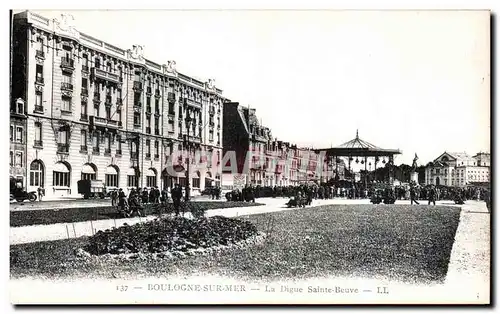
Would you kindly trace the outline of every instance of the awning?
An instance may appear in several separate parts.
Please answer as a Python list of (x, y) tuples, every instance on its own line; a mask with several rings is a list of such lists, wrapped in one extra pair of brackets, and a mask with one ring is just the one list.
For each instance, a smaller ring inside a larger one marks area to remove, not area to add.
[(116, 168), (111, 166), (108, 166), (106, 169), (106, 174), (109, 174), (114, 175), (118, 174)]
[(55, 172), (68, 173), (70, 172), (67, 166), (63, 163), (60, 162), (55, 164), (54, 169)]
[(156, 175), (155, 171), (153, 171), (155, 170), (151, 168), (146, 171), (146, 176), (151, 176), (155, 177)]
[(132, 176), (136, 176), (136, 172), (135, 168), (129, 168), (127, 174), (127, 175)]
[(84, 164), (82, 168), (82, 171), (80, 171), (84, 174), (95, 174), (95, 170), (94, 169), (91, 165), (87, 164)]

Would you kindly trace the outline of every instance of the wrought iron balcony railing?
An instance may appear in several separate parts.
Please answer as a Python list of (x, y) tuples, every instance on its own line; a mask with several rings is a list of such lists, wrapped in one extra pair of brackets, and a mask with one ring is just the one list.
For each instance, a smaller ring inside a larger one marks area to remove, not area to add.
[(60, 153), (69, 153), (69, 144), (64, 144), (58, 143), (57, 152)]

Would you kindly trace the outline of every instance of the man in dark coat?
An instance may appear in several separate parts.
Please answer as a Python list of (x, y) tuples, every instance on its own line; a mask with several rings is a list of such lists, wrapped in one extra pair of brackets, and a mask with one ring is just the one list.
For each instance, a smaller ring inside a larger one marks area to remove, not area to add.
[(171, 192), (174, 208), (176, 217), (177, 216), (179, 216), (180, 205), (182, 196), (182, 189), (179, 184), (176, 184), (174, 188), (173, 188)]
[(414, 184), (411, 184), (410, 188), (410, 192), (411, 206), (414, 203), (418, 205), (419, 205), (419, 202), (417, 200), (417, 196), (416, 189)]
[(436, 205), (436, 189), (431, 185), (429, 190), (428, 193), (428, 205), (432, 204), (431, 203), (432, 201), (433, 205)]

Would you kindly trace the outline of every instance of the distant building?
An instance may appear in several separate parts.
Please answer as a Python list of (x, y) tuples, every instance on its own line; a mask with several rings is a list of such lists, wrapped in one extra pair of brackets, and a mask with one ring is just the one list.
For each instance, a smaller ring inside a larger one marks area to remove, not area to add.
[(426, 165), (425, 172), (425, 184), (431, 184), (438, 185), (463, 187), (471, 184), (484, 183), (490, 182), (490, 153), (479, 153), (472, 157), (465, 152), (453, 153), (445, 152), (432, 162), (430, 162)]

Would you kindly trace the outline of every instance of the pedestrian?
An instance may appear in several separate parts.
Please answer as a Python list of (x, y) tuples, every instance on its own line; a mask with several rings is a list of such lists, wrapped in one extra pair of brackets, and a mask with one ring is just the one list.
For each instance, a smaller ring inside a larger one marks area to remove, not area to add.
[(41, 201), (42, 201), (42, 196), (44, 196), (44, 190), (40, 185), (40, 188), (39, 186), (37, 190), (38, 194), (38, 200)]
[(179, 212), (182, 195), (182, 189), (179, 184), (175, 184), (175, 187), (172, 189), (171, 194), (175, 212), (176, 217), (177, 216), (179, 216)]
[(431, 185), (428, 192), (428, 205), (432, 204), (431, 203), (432, 201), (433, 205), (436, 205), (436, 189)]
[(112, 205), (113, 207), (117, 205), (117, 201), (118, 197), (116, 190), (112, 190), (110, 194)]
[(419, 205), (419, 202), (417, 200), (417, 194), (415, 188), (416, 187), (412, 184), (410, 187), (410, 194), (411, 204), (412, 206), (414, 202), (415, 204)]

